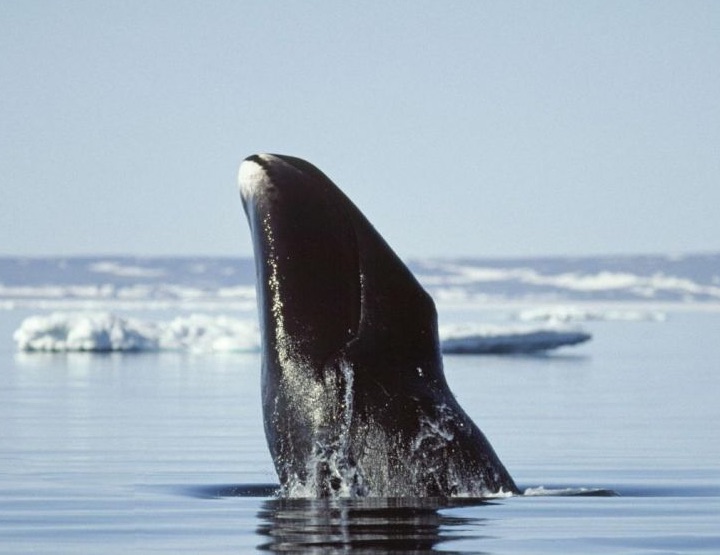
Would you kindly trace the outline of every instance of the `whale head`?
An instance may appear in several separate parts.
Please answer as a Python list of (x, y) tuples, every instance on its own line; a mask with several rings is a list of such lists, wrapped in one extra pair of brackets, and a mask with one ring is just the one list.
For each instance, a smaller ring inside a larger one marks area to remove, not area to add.
[(240, 192), (253, 239), (262, 345), (262, 396), (266, 438), (284, 491), (290, 495), (329, 495), (430, 496), (518, 489), (483, 435), (458, 404), (445, 382), (437, 330), (435, 303), (361, 212), (325, 174), (305, 160), (277, 154), (256, 154), (242, 161), (239, 172)]
[[(315, 361), (314, 367), (319, 368), (341, 350), (363, 338), (371, 342), (375, 357), (382, 353), (386, 363), (393, 363), (393, 353), (411, 348), (419, 359), (429, 357), (438, 362), (436, 315), (433, 301), (417, 282), (412, 274), (358, 209), (326, 175), (313, 165), (299, 158), (274, 154), (256, 154), (244, 160), (239, 169), (239, 186), (254, 243), (261, 327), (270, 334), (265, 338), (265, 356), (275, 359), (285, 356), (297, 356)], [(416, 362), (403, 357), (415, 373)]]

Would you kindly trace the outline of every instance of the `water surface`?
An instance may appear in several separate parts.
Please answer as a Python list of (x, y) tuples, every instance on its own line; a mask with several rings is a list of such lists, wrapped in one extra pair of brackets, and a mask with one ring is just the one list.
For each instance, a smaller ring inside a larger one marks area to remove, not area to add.
[[(672, 312), (665, 322), (598, 322), (588, 326), (595, 339), (589, 344), (543, 356), (446, 356), (447, 379), (460, 402), (483, 430), (520, 487), (611, 489), (619, 496), (533, 496), (486, 500), (279, 500), (270, 495), (276, 479), (263, 436), (259, 394), (259, 357), (251, 354), (25, 354), (15, 352), (10, 336), (26, 313), (18, 310), (2, 312), (0, 326), (0, 553), (239, 553), (257, 550), (329, 553), (345, 551), (495, 553), (716, 553), (720, 551), (720, 404), (717, 400), (720, 389), (720, 313)], [(489, 319), (485, 313), (446, 314), (446, 318)]]

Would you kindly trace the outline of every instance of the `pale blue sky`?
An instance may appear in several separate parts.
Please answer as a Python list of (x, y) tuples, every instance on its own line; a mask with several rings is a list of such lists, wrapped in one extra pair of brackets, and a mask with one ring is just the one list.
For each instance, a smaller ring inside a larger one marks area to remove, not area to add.
[(0, 254), (26, 255), (119, 254), (250, 255), (251, 246), (235, 183), (238, 164), (248, 154), (265, 151), (296, 155), (315, 163), (342, 187), (402, 257), (450, 255), (498, 256), (697, 252), (720, 251), (720, 1), (676, 1), (314, 2), (226, 1), (0, 1)]

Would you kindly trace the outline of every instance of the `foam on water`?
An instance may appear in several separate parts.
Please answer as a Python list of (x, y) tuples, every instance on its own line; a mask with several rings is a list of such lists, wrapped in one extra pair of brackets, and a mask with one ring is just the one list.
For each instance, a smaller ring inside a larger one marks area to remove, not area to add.
[(354, 406), (354, 370), (350, 364), (343, 362), (340, 366), (340, 377), (342, 393), (339, 409), (340, 417), (337, 424), (322, 437), (316, 439), (314, 450), (306, 462), (306, 478), (292, 477), (290, 483), (280, 493), (286, 498), (312, 498), (323, 497), (350, 498), (367, 496), (368, 492), (362, 471), (352, 459), (350, 452), (350, 437)]

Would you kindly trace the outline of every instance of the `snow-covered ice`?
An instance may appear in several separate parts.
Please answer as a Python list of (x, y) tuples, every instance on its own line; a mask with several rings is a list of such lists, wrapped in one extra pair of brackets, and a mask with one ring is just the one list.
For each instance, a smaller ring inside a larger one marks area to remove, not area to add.
[(158, 350), (160, 333), (156, 325), (141, 320), (120, 317), (110, 313), (53, 313), (47, 316), (41, 315), (26, 318), (12, 336), (19, 349), (25, 351), (93, 351), (98, 352), (121, 351), (149, 351)]
[[(496, 260), (451, 258), (408, 261), (409, 268), (438, 303), (450, 306), (511, 301), (559, 303), (598, 302), (676, 303), (686, 305), (698, 303), (720, 307), (720, 253), (680, 257), (654, 256), (512, 259)], [(76, 308), (114, 311), (144, 308), (151, 302), (155, 308), (180, 308), (191, 311), (227, 310), (227, 302), (232, 301), (235, 309), (255, 308), (255, 268), (252, 258), (193, 257), (104, 257), (56, 257), (0, 257), (0, 308), (71, 310), (70, 303), (76, 303)]]
[(594, 309), (560, 305), (562, 306), (527, 309), (520, 312), (517, 317), (522, 321), (527, 322), (541, 321), (558, 322), (616, 321), (651, 321), (660, 322), (666, 320), (666, 313), (654, 310), (611, 308)]
[[(53, 352), (76, 351), (104, 352), (117, 351), (155, 351), (166, 350), (200, 352), (255, 352), (260, 350), (260, 333), (256, 322), (225, 316), (197, 314), (179, 317), (166, 321), (153, 321), (121, 316), (107, 312), (57, 312), (47, 315), (39, 315), (26, 318), (12, 336), (21, 351), (44, 351)], [(588, 341), (590, 335), (582, 331), (545, 326), (537, 327), (509, 328), (466, 325), (440, 328), (441, 349), (447, 353), (497, 353), (541, 351)]]
[(487, 354), (528, 353), (551, 350), (564, 346), (576, 345), (590, 340), (592, 335), (584, 331), (556, 326), (534, 327), (526, 326), (518, 327), (466, 325), (441, 327), (440, 334), (443, 354)]
[(25, 351), (47, 351), (52, 352), (87, 351), (91, 352), (176, 350), (198, 352), (259, 351), (260, 339), (256, 322), (221, 316), (196, 314), (180, 317), (167, 321), (152, 322), (136, 318), (123, 317), (107, 312), (56, 312), (51, 314), (34, 316), (25, 319), (14, 333), (13, 337), (19, 349)]
[[(255, 268), (252, 258), (192, 257), (100, 257), (42, 258), (0, 257), (0, 310), (28, 310), (47, 314), (27, 319), (15, 333), (15, 341), (21, 350), (68, 351), (116, 351), (180, 350), (187, 351), (258, 350), (260, 344), (256, 321)], [(490, 328), (443, 330), (442, 343), (444, 352), (524, 352), (580, 343), (590, 338), (584, 331), (556, 325), (600, 320), (661, 321), (666, 317), (659, 309), (670, 311), (680, 308), (720, 310), (720, 253), (680, 257), (654, 256), (517, 259), (492, 260), (474, 259), (440, 259), (409, 262), (409, 267), (439, 305), (441, 311), (472, 307), (480, 309), (512, 302), (514, 315), (527, 326), (520, 328)], [(128, 313), (143, 314), (150, 310), (192, 315), (154, 322), (120, 315)], [(549, 308), (528, 309), (546, 304)]]

